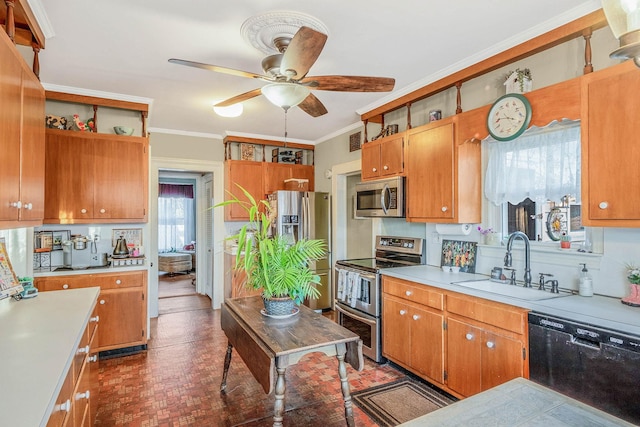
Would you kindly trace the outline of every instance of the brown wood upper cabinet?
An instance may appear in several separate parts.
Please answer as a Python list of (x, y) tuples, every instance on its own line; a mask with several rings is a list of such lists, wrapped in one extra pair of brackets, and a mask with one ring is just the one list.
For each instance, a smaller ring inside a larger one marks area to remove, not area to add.
[(476, 223), (481, 221), (481, 149), (479, 141), (472, 140), (472, 135), (480, 131), (480, 117), (486, 117), (485, 109), (481, 108), (412, 129), (407, 132), (407, 159), (406, 218), (410, 222), (463, 223)]
[(99, 222), (104, 223), (147, 222), (148, 186), (148, 138), (79, 132), (54, 129), (46, 129), (45, 170), (45, 223), (61, 223), (66, 224)]
[(640, 108), (640, 99), (635, 95), (640, 89), (640, 71), (634, 66), (633, 61), (627, 61), (623, 64), (584, 76), (582, 82), (581, 134), (582, 176), (581, 188), (582, 198), (582, 224), (589, 226), (640, 227), (640, 195), (634, 191), (636, 185), (640, 180), (640, 170), (636, 163), (640, 156), (640, 147), (637, 142), (640, 126), (638, 119)]
[(405, 135), (402, 133), (393, 135), (366, 143), (362, 146), (361, 160), (362, 164), (361, 169), (361, 177), (363, 181), (373, 180), (395, 176), (404, 176), (404, 143)]
[[(225, 165), (225, 200), (231, 199), (229, 192), (241, 200), (247, 200), (239, 186), (243, 187), (257, 200), (264, 200), (267, 195), (275, 191), (285, 189), (285, 180), (290, 178), (309, 179), (309, 192), (314, 190), (314, 165), (285, 164), (240, 160), (226, 160)], [(240, 206), (236, 204), (225, 206), (225, 221), (248, 221), (248, 213)]]
[(0, 228), (9, 228), (41, 225), (44, 213), (44, 131), (45, 99), (44, 90), (35, 76), (26, 65), (5, 33), (0, 31), (0, 143), (3, 147), (0, 151), (0, 162), (2, 166), (0, 173)]

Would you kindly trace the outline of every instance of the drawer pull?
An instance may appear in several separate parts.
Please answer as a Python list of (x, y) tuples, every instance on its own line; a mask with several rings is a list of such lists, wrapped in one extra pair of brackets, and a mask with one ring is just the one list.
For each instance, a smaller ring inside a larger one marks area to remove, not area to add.
[(27, 210), (31, 210), (33, 209), (33, 205), (32, 203), (28, 203), (24, 205), (24, 208)]
[(377, 172), (377, 168), (373, 167), (375, 168), (372, 168), (373, 173), (374, 172)]
[(63, 284), (62, 288), (64, 289), (68, 289), (69, 287), (69, 285), (67, 284)]
[(118, 279), (114, 282), (118, 285), (120, 285), (122, 283), (120, 279)]
[(16, 208), (19, 209), (22, 207), (22, 202), (20, 201), (16, 201), (18, 202), (13, 202), (12, 201), (11, 206)]
[(405, 294), (406, 296), (410, 296), (412, 295), (412, 291), (407, 290), (406, 292), (405, 290)]
[(465, 336), (466, 339), (468, 340), (472, 340), (474, 337), (474, 335), (470, 333), (467, 333)]
[(101, 301), (100, 299), (100, 304), (103, 305), (107, 302), (103, 299)]
[(99, 322), (99, 316), (94, 316), (96, 317), (92, 317), (88, 320), (91, 322)]
[(81, 211), (79, 211), (83, 214), (86, 214), (87, 212), (87, 210), (85, 209), (81, 209)]
[(400, 310), (399, 313), (401, 315), (405, 315), (407, 313), (406, 310)]
[(84, 347), (78, 348), (77, 353), (78, 354), (88, 354), (90, 349), (89, 345), (87, 345)]
[(58, 407), (58, 409), (59, 411), (70, 412), (71, 406), (71, 402), (68, 398), (64, 403), (61, 403)]
[(104, 214), (106, 211), (104, 208), (102, 209), (100, 209), (100, 213)]
[(383, 168), (384, 170), (388, 170), (390, 168), (386, 165), (384, 165)]
[(420, 318), (420, 316), (415, 314), (412, 316), (413, 320), (419, 320)]
[(90, 397), (90, 390), (88, 390), (82, 393), (77, 393), (75, 397), (77, 399), (75, 400), (87, 399), (87, 401)]
[(442, 212), (445, 212), (449, 209), (445, 206), (444, 206), (441, 208)]
[(603, 201), (599, 203), (598, 207), (603, 210), (608, 208), (608, 202), (604, 201)]
[(94, 363), (92, 362), (97, 362), (98, 360), (98, 355), (96, 354), (88, 357), (88, 361)]
[(487, 347), (490, 348), (494, 348), (495, 346), (494, 342), (488, 341), (486, 344)]

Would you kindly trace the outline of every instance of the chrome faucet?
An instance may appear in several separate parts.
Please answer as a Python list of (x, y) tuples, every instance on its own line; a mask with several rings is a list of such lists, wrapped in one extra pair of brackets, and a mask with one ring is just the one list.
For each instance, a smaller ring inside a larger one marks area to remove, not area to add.
[(529, 239), (526, 234), (520, 231), (516, 231), (510, 235), (507, 244), (507, 250), (504, 259), (504, 267), (512, 267), (512, 257), (511, 250), (513, 241), (519, 238), (524, 241), (525, 249), (525, 260), (524, 287), (530, 288), (532, 279), (531, 275), (530, 262), (530, 244)]

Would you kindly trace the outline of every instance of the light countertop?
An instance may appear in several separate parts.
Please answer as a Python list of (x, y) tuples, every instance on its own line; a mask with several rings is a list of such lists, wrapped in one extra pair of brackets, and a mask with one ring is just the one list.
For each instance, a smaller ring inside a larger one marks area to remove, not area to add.
[[(58, 276), (90, 274), (111, 273), (145, 270), (149, 268), (147, 265), (133, 265), (129, 266), (115, 267), (111, 266), (97, 267), (75, 270), (70, 270), (66, 269), (62, 270), (55, 270), (51, 271), (47, 270), (34, 270), (33, 277), (41, 277)], [(56, 267), (52, 267), (53, 270)]]
[(99, 288), (90, 288), (45, 292), (39, 293), (37, 297), (19, 301), (7, 300), (0, 301), (0, 365), (2, 369), (0, 384), (0, 425), (4, 426), (21, 427), (45, 426), (51, 413), (83, 334), (97, 301)]
[(587, 405), (523, 378), (517, 378), (503, 384), (402, 424), (400, 427), (433, 427), (476, 426), (480, 427), (507, 426), (597, 426), (608, 427), (633, 425)]
[[(486, 275), (444, 272), (438, 267), (424, 266), (416, 266), (392, 268), (382, 270), (383, 275), (399, 278), (452, 291), (474, 296), (528, 309), (537, 312), (568, 319), (599, 327), (611, 329), (625, 333), (640, 336), (640, 307), (632, 307), (622, 304), (619, 298), (601, 296), (585, 297), (577, 295), (572, 295), (551, 299), (535, 301), (528, 301), (452, 284), (452, 282), (458, 282), (471, 280), (488, 279)], [(502, 286), (511, 286), (506, 284)]]

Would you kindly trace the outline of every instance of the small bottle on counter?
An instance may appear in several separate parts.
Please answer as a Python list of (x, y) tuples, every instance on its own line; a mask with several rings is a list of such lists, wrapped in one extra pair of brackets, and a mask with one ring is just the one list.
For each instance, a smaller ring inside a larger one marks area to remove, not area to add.
[(590, 276), (586, 267), (586, 263), (581, 263), (578, 265), (582, 265), (582, 269), (580, 273), (579, 286), (579, 295), (582, 296), (589, 297), (593, 296), (593, 282), (591, 276)]

